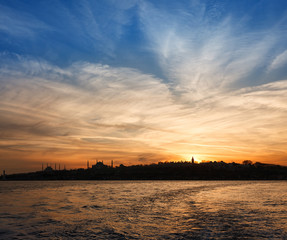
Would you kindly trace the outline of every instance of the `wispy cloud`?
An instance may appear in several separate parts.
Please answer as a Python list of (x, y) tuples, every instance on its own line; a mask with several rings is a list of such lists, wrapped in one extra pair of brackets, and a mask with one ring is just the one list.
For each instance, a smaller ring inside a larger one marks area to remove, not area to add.
[(113, 58), (115, 54), (117, 46), (134, 16), (134, 12), (130, 11), (137, 4), (136, 1), (123, 1), (119, 2), (111, 1), (70, 1), (69, 3), (65, 1), (57, 1), (50, 4), (39, 2), (33, 2), (33, 4), (26, 2), (21, 2), (17, 8), (13, 4), (5, 3), (0, 4), (0, 31), (3, 35), (1, 41), (10, 51), (22, 54), (44, 58), (49, 61), (60, 65), (64, 63), (71, 64), (71, 61), (80, 61), (84, 58), (90, 60), (104, 61), (106, 59)]
[[(93, 156), (102, 156), (103, 147), (98, 143), (87, 139), (113, 139), (113, 150), (109, 149), (111, 144), (106, 145), (110, 152), (114, 152), (119, 144), (118, 151), (128, 153), (136, 146), (138, 152), (146, 151), (147, 147), (157, 152), (158, 146), (151, 143), (149, 138), (145, 138), (146, 131), (157, 132), (170, 130), (164, 129), (160, 125), (166, 125), (166, 119), (160, 117), (170, 115), (176, 108), (172, 103), (172, 99), (167, 88), (160, 80), (148, 75), (142, 74), (135, 70), (122, 68), (116, 69), (107, 66), (87, 64), (75, 64), (68, 69), (60, 70), (56, 67), (49, 67), (44, 63), (39, 64), (28, 62), (33, 66), (39, 66), (38, 71), (34, 70), (31, 74), (19, 76), (20, 73), (13, 70), (9, 77), (7, 68), (5, 71), (6, 78), (1, 80), (1, 111), (5, 117), (1, 119), (2, 144), (6, 145), (16, 141), (15, 147), (31, 144), (26, 139), (32, 139), (48, 149), (52, 148), (56, 152), (66, 148), (80, 148), (87, 152), (95, 148)], [(125, 143), (126, 150), (121, 146), (121, 142)], [(29, 64), (23, 60), (24, 65)], [(45, 69), (39, 67), (45, 65)], [(24, 141), (22, 145), (18, 142)]]
[(287, 63), (287, 50), (284, 51), (274, 58), (274, 59), (271, 63), (268, 70), (270, 71), (275, 70), (279, 68), (284, 67)]
[[(167, 11), (165, 12), (151, 4), (146, 3), (141, 5), (141, 21), (143, 30), (150, 41), (150, 49), (158, 56), (161, 66), (167, 77), (177, 87), (179, 91), (187, 91), (187, 94), (195, 98), (203, 98), (212, 92), (216, 92), (239, 86), (256, 85), (262, 75), (258, 71), (264, 71), (268, 65), (270, 52), (281, 40), (281, 36), (278, 33), (278, 29), (270, 26), (267, 30), (249, 31), (246, 21), (243, 16), (241, 20), (230, 15), (222, 15), (219, 8), (208, 9), (205, 2), (193, 6), (193, 13), (189, 10), (184, 10), (179, 14), (175, 11)], [(283, 62), (283, 55), (279, 60)]]
[(31, 14), (20, 11), (15, 10), (0, 4), (0, 31), (3, 32), (7, 33), (15, 37), (26, 38), (32, 38), (36, 37), (36, 32), (39, 31), (43, 30), (47, 31), (51, 31), (51, 28), (46, 24), (40, 20), (35, 18)]
[(147, 155), (152, 156), (149, 161), (169, 159), (180, 159), (187, 158), (196, 152), (198, 158), (205, 159), (236, 159), (249, 158), (257, 160), (263, 155), (278, 159), (286, 155), (286, 141), (285, 120), (287, 116), (286, 100), (287, 92), (287, 81), (274, 82), (254, 87), (249, 87), (218, 95), (212, 96), (201, 101), (197, 101), (192, 104), (187, 104), (169, 84), (153, 76), (145, 74), (133, 69), (123, 68), (115, 68), (104, 65), (85, 63), (77, 63), (67, 68), (63, 69), (43, 63), (22, 60), (19, 69), (31, 63), (33, 71), (29, 74), (22, 74), (12, 69), (9, 76), (9, 69), (5, 69), (5, 78), (1, 79), (0, 100), (1, 122), (0, 120), (1, 135), (0, 148), (7, 153), (21, 151), (22, 155), (45, 159), (50, 158), (66, 161), (70, 160), (76, 164), (84, 159), (93, 159), (97, 158), (110, 159), (114, 158), (125, 163), (147, 162)]

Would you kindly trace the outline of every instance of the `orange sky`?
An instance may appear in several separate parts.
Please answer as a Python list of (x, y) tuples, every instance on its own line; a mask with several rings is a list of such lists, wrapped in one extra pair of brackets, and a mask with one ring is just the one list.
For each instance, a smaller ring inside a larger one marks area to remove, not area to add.
[(204, 160), (233, 162), (241, 162), (246, 159), (268, 163), (287, 165), (286, 142), (287, 137), (286, 124), (287, 81), (282, 81), (226, 92), (216, 90), (210, 91), (207, 97), (193, 94), (177, 96), (173, 94), (167, 86), (158, 79), (130, 69), (118, 68), (90, 64), (80, 65), (63, 70), (54, 68), (54, 71), (67, 71), (63, 74), (72, 75), (78, 83), (78, 87), (62, 81), (51, 82), (42, 77), (21, 77), (11, 83), (7, 81), (0, 97), (2, 116), (0, 122), (1, 126), (0, 157), (1, 169), (6, 169), (7, 173), (26, 171), (39, 170), (42, 163), (60, 163), (68, 168), (85, 167), (87, 160), (103, 160), (109, 163), (112, 158), (116, 164), (144, 164), (161, 161), (191, 160), (192, 155), (200, 161)]

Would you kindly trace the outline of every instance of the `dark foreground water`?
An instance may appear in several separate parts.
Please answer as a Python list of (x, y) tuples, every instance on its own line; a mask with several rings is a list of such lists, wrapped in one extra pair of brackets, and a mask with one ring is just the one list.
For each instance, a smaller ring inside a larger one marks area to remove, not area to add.
[(266, 182), (213, 181), (92, 181), (39, 182), (0, 182), (0, 239), (139, 239), (287, 239), (287, 181)]

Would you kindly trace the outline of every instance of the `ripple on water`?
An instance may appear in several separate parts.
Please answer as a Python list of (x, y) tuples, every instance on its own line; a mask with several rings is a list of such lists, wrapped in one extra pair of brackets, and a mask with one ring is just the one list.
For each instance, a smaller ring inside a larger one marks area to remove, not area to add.
[(102, 207), (98, 205), (85, 205), (83, 206), (82, 207), (82, 208), (87, 209), (102, 209)]
[[(286, 182), (197, 182), (193, 181), (127, 182), (92, 182), (68, 182), (38, 183), (17, 183), (17, 193), (5, 189), (5, 197), (0, 199), (0, 239), (123, 239), (259, 239), (286, 239), (287, 211)], [(26, 187), (21, 190), (21, 184)]]

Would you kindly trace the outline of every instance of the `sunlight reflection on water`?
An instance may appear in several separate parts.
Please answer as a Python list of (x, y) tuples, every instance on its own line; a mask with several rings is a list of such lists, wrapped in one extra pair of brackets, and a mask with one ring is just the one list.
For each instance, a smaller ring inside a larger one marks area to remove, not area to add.
[(36, 239), (40, 238), (53, 239), (202, 239), (287, 239), (287, 181), (266, 182), (262, 181), (133, 181), (63, 181), (39, 182), (0, 182), (0, 189), (1, 196), (0, 203), (0, 239)]

